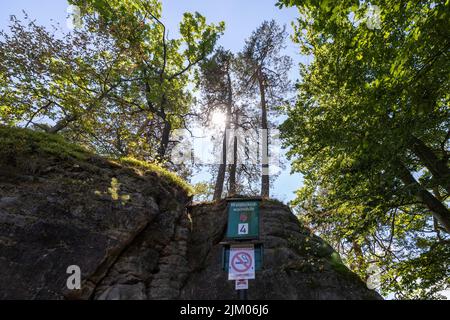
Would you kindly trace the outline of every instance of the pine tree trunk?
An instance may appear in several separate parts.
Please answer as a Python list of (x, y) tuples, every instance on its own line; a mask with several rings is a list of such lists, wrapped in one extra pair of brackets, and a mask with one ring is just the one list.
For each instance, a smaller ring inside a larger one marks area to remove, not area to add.
[(261, 197), (269, 198), (270, 194), (269, 169), (269, 163), (268, 159), (269, 153), (268, 146), (269, 148), (268, 133), (268, 128), (267, 109), (265, 92), (266, 88), (265, 87), (263, 75), (260, 67), (257, 74), (258, 78), (261, 102), (261, 110), (262, 120), (261, 124), (262, 134), (262, 170), (261, 193)]
[(230, 177), (229, 182), (229, 196), (232, 196), (236, 194), (237, 187), (236, 184), (236, 176), (238, 157), (238, 147), (237, 130), (239, 126), (239, 115), (236, 111), (233, 124), (234, 130), (233, 141), (233, 161), (230, 167), (229, 173)]
[(228, 96), (227, 107), (225, 128), (223, 140), (222, 151), (222, 161), (219, 167), (218, 175), (216, 180), (215, 189), (213, 197), (213, 200), (219, 200), (222, 196), (225, 178), (227, 163), (227, 130), (229, 131), (231, 122), (233, 99), (233, 95), (231, 79), (229, 71), (227, 75), (228, 89), (227, 87), (228, 92)]
[(220, 200), (222, 196), (223, 191), (223, 187), (225, 178), (226, 164), (226, 128), (225, 130), (223, 139), (222, 154), (222, 162), (219, 166), (219, 168), (214, 190), (213, 200)]

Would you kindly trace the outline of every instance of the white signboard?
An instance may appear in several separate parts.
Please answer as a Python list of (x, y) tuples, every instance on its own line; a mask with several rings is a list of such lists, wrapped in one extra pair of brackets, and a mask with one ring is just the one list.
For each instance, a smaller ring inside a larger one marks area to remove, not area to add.
[(248, 279), (240, 279), (235, 281), (235, 290), (247, 290), (249, 286), (249, 282)]
[(233, 247), (233, 245), (230, 249), (228, 280), (234, 280), (255, 279), (255, 268), (254, 247)]

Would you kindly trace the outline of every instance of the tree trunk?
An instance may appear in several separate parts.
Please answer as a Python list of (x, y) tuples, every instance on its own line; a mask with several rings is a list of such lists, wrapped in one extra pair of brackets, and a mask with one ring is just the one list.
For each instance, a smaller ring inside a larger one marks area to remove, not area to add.
[(432, 149), (427, 146), (423, 141), (411, 135), (411, 140), (410, 149), (419, 159), (431, 173), (439, 185), (441, 185), (450, 195), (450, 171), (445, 160), (440, 160), (435, 154)]
[(237, 130), (239, 126), (239, 115), (236, 111), (233, 123), (234, 130), (233, 141), (233, 161), (231, 165), (230, 164), (229, 176), (230, 174), (229, 183), (229, 196), (232, 196), (236, 194), (237, 187), (236, 184), (236, 176), (238, 157), (238, 147)]
[(227, 128), (226, 128), (224, 133), (222, 151), (222, 162), (220, 163), (214, 191), (213, 200), (220, 200), (222, 196), (225, 177), (226, 165), (226, 147), (227, 141), (226, 132)]
[(225, 130), (223, 135), (222, 156), (222, 162), (220, 163), (214, 191), (213, 200), (220, 200), (222, 196), (225, 178), (227, 162), (227, 132), (230, 128), (231, 106), (227, 106), (227, 110)]
[(257, 73), (261, 100), (261, 104), (262, 124), (261, 122), (262, 130), (262, 171), (261, 194), (262, 197), (269, 198), (270, 194), (269, 173), (269, 164), (268, 157), (269, 153), (268, 146), (269, 148), (268, 133), (268, 128), (267, 109), (265, 93), (266, 88), (265, 87), (264, 80), (261, 68), (259, 68)]
[(52, 127), (47, 130), (47, 133), (54, 134), (58, 133), (62, 130), (66, 128), (69, 124), (77, 120), (79, 118), (75, 115), (70, 115), (60, 120)]
[(448, 233), (450, 233), (450, 212), (446, 206), (441, 202), (437, 199), (427, 190), (419, 183), (415, 179), (407, 168), (401, 163), (397, 161), (397, 167), (399, 171), (399, 176), (402, 181), (405, 185), (413, 190), (417, 199), (423, 203), (431, 211), (433, 215), (439, 222), (446, 231)]
[(232, 110), (233, 98), (232, 86), (230, 73), (228, 71), (227, 78), (228, 86), (227, 91), (228, 89), (228, 95), (227, 108), (225, 129), (224, 133), (222, 151), (222, 161), (219, 167), (218, 175), (216, 180), (215, 189), (213, 197), (213, 200), (219, 200), (222, 196), (226, 170), (227, 162), (227, 132), (230, 128)]
[(171, 130), (172, 128), (170, 121), (166, 118), (164, 118), (164, 124), (160, 145), (158, 150), (158, 154), (159, 160), (163, 160), (165, 158), (169, 142)]

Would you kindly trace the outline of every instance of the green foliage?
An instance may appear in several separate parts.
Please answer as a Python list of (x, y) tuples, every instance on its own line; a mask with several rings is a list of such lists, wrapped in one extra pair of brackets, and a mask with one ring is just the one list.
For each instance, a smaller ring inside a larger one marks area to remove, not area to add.
[(111, 1), (91, 0), (75, 0), (69, 2), (80, 7), (84, 26), (58, 38), (44, 28), (30, 21), (26, 27), (17, 20), (13, 20), (9, 33), (1, 32), (0, 37), (0, 123), (10, 125), (29, 126), (33, 125), (49, 132), (63, 132), (68, 139), (88, 144), (101, 154), (116, 156), (135, 156), (153, 161), (157, 158), (162, 160), (173, 145), (170, 138), (172, 131), (186, 125), (193, 98), (188, 89), (192, 71), (198, 63), (211, 53), (217, 40), (224, 28), (224, 24), (207, 24), (205, 18), (199, 14), (186, 13), (180, 22), (180, 39), (167, 39), (166, 29), (162, 21), (162, 7), (160, 1), (154, 0), (137, 1), (119, 0)]
[(63, 132), (72, 140), (88, 143), (102, 153), (112, 153), (109, 148), (104, 148), (108, 140), (107, 136), (113, 129), (117, 114), (126, 107), (122, 104), (118, 105), (115, 99), (118, 95), (125, 98), (136, 94), (136, 88), (128, 83), (124, 84), (122, 77), (129, 75), (133, 65), (126, 58), (127, 52), (116, 47), (113, 39), (104, 31), (90, 32), (88, 27), (78, 30), (59, 39), (53, 34), (26, 18), (26, 25), (13, 18), (9, 33), (0, 32), (0, 56), (2, 60), (0, 74), (6, 81), (0, 84), (0, 103), (2, 107), (0, 113), (0, 123), (28, 127), (34, 126), (51, 133)]
[(211, 183), (203, 182), (199, 182), (193, 186), (193, 191), (194, 199), (199, 202), (203, 202), (206, 201), (211, 198), (211, 197), (214, 192), (214, 187)]
[[(187, 89), (193, 68), (213, 51), (216, 42), (224, 29), (224, 23), (215, 24), (207, 24), (205, 18), (199, 14), (185, 13), (180, 24), (181, 39), (167, 39), (166, 27), (162, 21), (162, 7), (160, 2), (156, 0), (107, 1), (87, 0), (72, 0), (71, 3), (79, 6), (86, 20), (97, 27), (106, 29), (116, 41), (119, 47), (127, 49), (128, 58), (135, 67), (131, 78), (138, 79), (137, 85), (140, 89), (136, 96), (131, 99), (122, 99), (126, 104), (135, 105), (126, 113), (126, 117), (131, 113), (137, 112), (140, 116), (138, 125), (132, 127), (122, 126), (121, 131), (126, 140), (131, 140), (123, 154), (145, 156), (151, 159), (165, 160), (170, 146), (170, 133), (176, 129), (185, 127), (193, 98)], [(151, 143), (139, 139), (143, 135), (149, 137), (153, 137)]]
[[(302, 53), (313, 56), (313, 63), (302, 66), (296, 107), (286, 109), (290, 118), (281, 126), (285, 143), (290, 149), (289, 155), (293, 160), (292, 169), (305, 175), (305, 185), (298, 192), (294, 204), (304, 220), (338, 248), (350, 266), (364, 277), (370, 264), (376, 264), (382, 268), (382, 292), (397, 292), (398, 297), (411, 297), (420, 289), (420, 297), (435, 297), (435, 293), (448, 286), (449, 256), (432, 254), (436, 247), (448, 246), (449, 237), (443, 226), (435, 222), (433, 208), (417, 195), (420, 188), (425, 189), (448, 210), (448, 175), (450, 110), (448, 106), (450, 61), (447, 56), (450, 38), (448, 29), (449, 1), (435, 1), (432, 5), (427, 1), (370, 1), (380, 9), (380, 29), (364, 20), (369, 7), (369, 2), (347, 1), (280, 1), (278, 5), (297, 5), (301, 14), (296, 24), (294, 39), (300, 46)], [(416, 184), (407, 184), (399, 169), (399, 162), (419, 180)], [(418, 152), (413, 142), (416, 137), (425, 145), (426, 152)], [(433, 157), (442, 170), (433, 172), (427, 157)], [(404, 275), (405, 281), (396, 281)]]
[[(450, 260), (450, 246), (445, 243), (433, 243), (433, 241), (420, 239), (420, 241), (427, 241), (428, 243), (425, 247), (427, 250), (412, 259), (403, 261), (397, 264), (383, 276), (386, 279), (391, 279), (394, 292), (397, 292), (397, 299), (418, 299), (445, 298), (438, 292), (443, 288), (450, 286), (450, 269), (445, 262)], [(440, 263), (442, 261), (445, 263)]]

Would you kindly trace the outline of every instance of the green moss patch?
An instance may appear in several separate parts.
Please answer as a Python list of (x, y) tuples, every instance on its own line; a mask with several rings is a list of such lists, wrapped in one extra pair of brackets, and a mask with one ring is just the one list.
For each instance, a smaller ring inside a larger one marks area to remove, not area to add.
[(172, 172), (167, 170), (156, 164), (144, 161), (141, 161), (130, 157), (120, 158), (122, 159), (117, 160), (121, 165), (134, 168), (143, 171), (144, 173), (148, 171), (156, 174), (160, 177), (170, 182), (171, 183), (180, 187), (188, 193), (188, 195), (192, 195), (194, 192), (193, 188), (183, 179), (176, 174)]
[(337, 272), (351, 280), (360, 281), (360, 278), (347, 267), (342, 261), (338, 253), (334, 252), (330, 257), (329, 262), (332, 268)]
[(92, 154), (82, 147), (69, 143), (60, 136), (48, 134), (27, 129), (17, 128), (12, 128), (0, 126), (0, 161), (5, 163), (10, 160), (32, 154), (46, 154), (65, 159), (70, 158), (81, 160), (87, 160)]
[[(60, 159), (67, 160), (71, 159), (81, 163), (85, 163), (96, 156), (91, 152), (84, 148), (78, 145), (70, 143), (61, 136), (56, 134), (49, 134), (42, 132), (21, 128), (0, 126), (0, 165), (15, 166), (19, 158), (23, 163), (32, 157), (43, 158), (50, 156)], [(154, 174), (172, 185), (178, 186), (190, 195), (193, 193), (193, 188), (184, 180), (176, 174), (165, 169), (156, 164), (137, 160), (129, 157), (120, 159), (103, 159), (103, 160), (116, 163), (119, 167), (132, 168), (143, 172), (143, 174), (149, 173)]]

